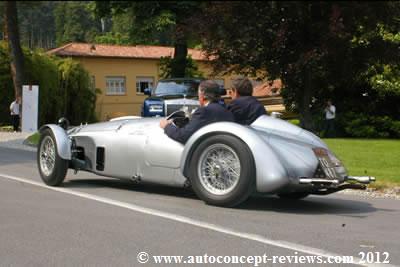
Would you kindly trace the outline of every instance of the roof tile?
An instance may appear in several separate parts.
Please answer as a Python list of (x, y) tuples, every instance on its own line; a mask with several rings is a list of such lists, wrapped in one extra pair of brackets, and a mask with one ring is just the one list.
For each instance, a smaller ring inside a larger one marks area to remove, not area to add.
[[(106, 57), (129, 58), (134, 58), (157, 59), (169, 56), (173, 57), (174, 49), (173, 47), (157, 46), (138, 45), (134, 46), (124, 46), (101, 44), (77, 43), (70, 43), (61, 47), (50, 50), (46, 53), (53, 54), (59, 56), (63, 56), (96, 57)], [(201, 60), (203, 61), (208, 60), (205, 54), (201, 50), (195, 49), (188, 49), (188, 54), (195, 60)]]

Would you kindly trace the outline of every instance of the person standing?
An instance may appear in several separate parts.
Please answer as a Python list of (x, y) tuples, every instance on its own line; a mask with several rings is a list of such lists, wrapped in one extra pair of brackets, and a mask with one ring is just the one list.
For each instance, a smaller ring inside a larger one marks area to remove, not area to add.
[(334, 137), (335, 133), (335, 123), (336, 111), (336, 107), (332, 104), (331, 100), (328, 100), (326, 104), (325, 110), (325, 128), (324, 133), (325, 131), (325, 137)]
[(20, 97), (18, 97), (11, 103), (10, 108), (11, 118), (14, 132), (18, 132), (19, 131), (20, 117)]

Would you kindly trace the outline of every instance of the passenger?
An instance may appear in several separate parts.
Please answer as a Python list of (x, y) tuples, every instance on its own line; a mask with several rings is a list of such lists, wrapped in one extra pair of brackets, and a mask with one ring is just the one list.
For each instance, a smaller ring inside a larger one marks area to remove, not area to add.
[(200, 106), (193, 114), (191, 119), (184, 127), (180, 128), (174, 125), (172, 120), (161, 119), (160, 126), (169, 137), (183, 144), (189, 139), (192, 134), (202, 127), (214, 122), (228, 121), (233, 122), (234, 120), (232, 113), (217, 102), (220, 100), (220, 91), (219, 86), (216, 82), (209, 80), (205, 80), (200, 83), (198, 90), (198, 94)]
[(256, 98), (252, 96), (253, 88), (251, 82), (247, 79), (241, 79), (235, 80), (232, 87), (228, 93), (232, 97), (232, 102), (228, 105), (227, 109), (231, 111), (234, 116), (235, 122), (245, 125), (249, 125), (255, 121), (259, 116), (267, 114), (264, 107)]

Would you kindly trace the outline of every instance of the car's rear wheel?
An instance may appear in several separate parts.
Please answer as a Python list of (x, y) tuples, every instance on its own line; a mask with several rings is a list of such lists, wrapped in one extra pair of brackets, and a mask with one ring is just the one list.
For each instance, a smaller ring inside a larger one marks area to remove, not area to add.
[(200, 143), (194, 152), (190, 165), (190, 176), (193, 189), (198, 196), (208, 204), (229, 207), (235, 206), (246, 200), (253, 191), (255, 187), (255, 166), (252, 154), (247, 145), (237, 138), (229, 135), (218, 135), (207, 138)]
[(310, 194), (306, 192), (292, 192), (294, 193), (290, 193), (278, 194), (279, 197), (283, 199), (298, 200), (305, 198)]
[(57, 186), (61, 184), (64, 180), (68, 169), (69, 161), (61, 158), (58, 153), (56, 141), (54, 135), (50, 129), (47, 129), (42, 132), (39, 143), (38, 147), (37, 156), (37, 161), (40, 175), (44, 183), (50, 186)]

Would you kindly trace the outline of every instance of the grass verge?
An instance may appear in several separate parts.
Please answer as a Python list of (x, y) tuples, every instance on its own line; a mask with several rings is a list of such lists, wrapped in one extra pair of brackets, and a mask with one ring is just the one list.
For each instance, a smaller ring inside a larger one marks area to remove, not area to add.
[(332, 151), (340, 158), (346, 167), (350, 175), (359, 176), (363, 176), (367, 175), (376, 177), (377, 181), (369, 186), (371, 187), (379, 189), (395, 186), (400, 186), (400, 140), (368, 139), (324, 139), (324, 140)]
[(27, 136), (26, 142), (31, 145), (37, 146), (39, 142), (40, 136), (41, 135), (37, 132), (36, 132), (33, 134), (28, 137)]

